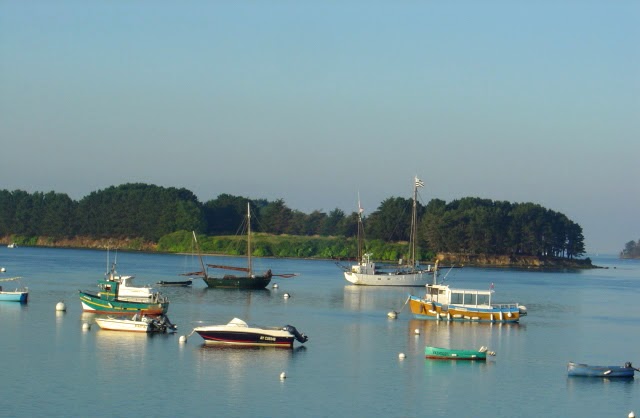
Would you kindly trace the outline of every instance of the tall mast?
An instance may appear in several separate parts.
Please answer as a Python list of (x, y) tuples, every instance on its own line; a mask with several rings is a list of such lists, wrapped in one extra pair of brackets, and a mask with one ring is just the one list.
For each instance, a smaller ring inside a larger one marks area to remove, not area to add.
[(414, 182), (413, 201), (411, 225), (410, 240), (411, 249), (410, 250), (410, 260), (412, 268), (416, 268), (416, 257), (417, 235), (417, 191), (419, 187), (424, 187), (424, 182), (415, 175)]
[(248, 257), (248, 269), (249, 277), (253, 276), (252, 275), (252, 269), (251, 248), (251, 225), (250, 204), (251, 203), (247, 202), (247, 224), (248, 236), (247, 243), (248, 247), (247, 251)]
[(198, 253), (199, 262), (200, 262), (202, 269), (203, 275), (206, 279), (208, 277), (207, 275), (207, 271), (202, 258), (199, 246), (195, 232), (196, 231), (192, 231), (193, 238), (193, 242), (195, 243), (196, 250)]
[(362, 214), (364, 210), (361, 206), (360, 197), (358, 191), (358, 219), (357, 242), (357, 259), (359, 263), (363, 261), (363, 242), (364, 229), (362, 221)]

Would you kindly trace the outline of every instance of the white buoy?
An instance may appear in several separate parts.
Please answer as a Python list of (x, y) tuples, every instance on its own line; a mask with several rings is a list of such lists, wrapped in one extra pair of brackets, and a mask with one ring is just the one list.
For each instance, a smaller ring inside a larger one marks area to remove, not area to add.
[(288, 299), (290, 296), (290, 294), (288, 293), (286, 293), (282, 296), (286, 299)]
[(628, 415), (628, 418), (635, 418), (635, 414), (632, 410)]
[(91, 326), (90, 324), (85, 322), (84, 324), (83, 322), (82, 329), (84, 330), (86, 330), (84, 331), (90, 330)]
[(186, 343), (187, 341), (187, 337), (183, 335), (179, 337), (179, 342), (182, 343)]
[(392, 319), (396, 319), (397, 317), (397, 312), (395, 311), (392, 311), (388, 312), (387, 316)]
[(274, 283), (272, 287), (275, 289), (277, 289), (279, 287), (277, 283)]
[(415, 334), (418, 335), (420, 334), (420, 330), (416, 328), (414, 331)]
[(56, 311), (57, 311), (61, 312), (66, 311), (66, 306), (63, 301), (56, 303)]
[(283, 380), (287, 378), (285, 377), (287, 377), (285, 372), (282, 372), (280, 375), (280, 379)]
[(398, 357), (402, 360), (405, 359), (406, 355), (403, 353), (399, 353)]
[(0, 270), (0, 272), (6, 272), (6, 268), (5, 267), (1, 267)]

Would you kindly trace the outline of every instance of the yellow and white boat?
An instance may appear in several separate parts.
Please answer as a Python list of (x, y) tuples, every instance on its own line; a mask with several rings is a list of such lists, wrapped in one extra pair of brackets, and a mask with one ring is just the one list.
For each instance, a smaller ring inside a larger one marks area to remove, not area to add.
[(512, 323), (519, 322), (520, 318), (527, 315), (526, 307), (517, 303), (493, 303), (492, 299), (494, 292), (492, 288), (488, 290), (450, 288), (447, 284), (437, 283), (438, 262), (436, 261), (433, 277), (433, 283), (426, 285), (426, 293), (424, 297), (410, 295), (407, 302), (415, 319), (426, 319), (452, 321), (466, 321), (489, 322)]

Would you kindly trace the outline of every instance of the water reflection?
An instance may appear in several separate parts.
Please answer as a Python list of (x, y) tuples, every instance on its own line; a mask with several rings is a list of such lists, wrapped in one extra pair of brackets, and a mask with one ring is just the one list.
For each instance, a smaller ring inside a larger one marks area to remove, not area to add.
[(28, 304), (25, 304), (13, 302), (0, 302), (0, 314), (2, 314), (3, 319), (10, 317), (8, 316), (13, 316), (17, 317), (22, 312), (28, 310)]
[(229, 389), (232, 393), (239, 394), (243, 392), (249, 376), (255, 376), (257, 370), (262, 370), (263, 374), (269, 373), (275, 375), (287, 369), (295, 356), (305, 352), (307, 347), (301, 346), (291, 349), (275, 347), (232, 347), (209, 345), (202, 344), (199, 348), (196, 365), (196, 372), (203, 380), (212, 375), (220, 377), (224, 376), (225, 380), (229, 385)]
[[(401, 310), (406, 302), (409, 293), (415, 293), (416, 288), (406, 287), (391, 287), (369, 286), (345, 285), (343, 291), (343, 304), (346, 309), (357, 311), (380, 309), (391, 310)], [(408, 308), (403, 310), (408, 313)]]
[(487, 346), (490, 350), (497, 351), (498, 345), (513, 332), (517, 333), (523, 329), (521, 325), (501, 323), (483, 323), (466, 321), (462, 322), (450, 321), (441, 321), (410, 319), (407, 324), (408, 345), (416, 352), (421, 352), (426, 345), (446, 348), (467, 349), (478, 349), (482, 346)]
[[(425, 376), (435, 376), (439, 377), (440, 381), (447, 381), (448, 379), (442, 377), (448, 374), (465, 372), (471, 369), (486, 371), (495, 366), (495, 360), (489, 358), (485, 361), (453, 360), (427, 359), (425, 357), (424, 366)], [(451, 382), (457, 385), (460, 382)]]
[(96, 339), (95, 344), (96, 348), (99, 352), (98, 359), (105, 366), (109, 364), (119, 364), (119, 367), (123, 367), (126, 363), (136, 364), (136, 367), (141, 367), (145, 364), (147, 350), (150, 338), (153, 338), (153, 334), (105, 330), (96, 328), (95, 337)]
[(633, 393), (636, 381), (633, 376), (629, 377), (611, 378), (601, 377), (567, 376), (567, 391), (572, 394), (578, 396), (584, 396), (593, 392), (594, 396), (601, 396), (610, 392), (614, 393), (617, 395), (622, 392), (633, 398)]

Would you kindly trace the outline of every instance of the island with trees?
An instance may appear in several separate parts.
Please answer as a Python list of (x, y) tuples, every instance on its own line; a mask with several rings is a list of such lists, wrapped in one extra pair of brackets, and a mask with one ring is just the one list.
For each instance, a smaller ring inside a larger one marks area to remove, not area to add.
[[(356, 257), (358, 213), (347, 213), (337, 208), (327, 213), (318, 209), (308, 214), (289, 208), (282, 199), (271, 201), (223, 194), (203, 203), (189, 190), (138, 183), (129, 183), (93, 192), (78, 201), (72, 200), (67, 194), (0, 190), (0, 242), (37, 246), (112, 248), (147, 251), (186, 252), (191, 249), (191, 231), (197, 231), (201, 250), (205, 253), (243, 255), (246, 239), (237, 230), (246, 213), (247, 202), (251, 205), (254, 252), (254, 256), (317, 258), (343, 260)], [(470, 197), (449, 201), (433, 199), (425, 205), (418, 202), (420, 260), (428, 263), (438, 258), (450, 264), (543, 267), (592, 267), (589, 259), (580, 259), (585, 253), (583, 229), (563, 214), (533, 203), (515, 203)], [(411, 198), (389, 197), (364, 218), (366, 250), (379, 260), (392, 262), (405, 257), (411, 221)]]
[(640, 259), (640, 238), (637, 242), (632, 240), (626, 243), (625, 247), (620, 254), (620, 258), (627, 259)]

